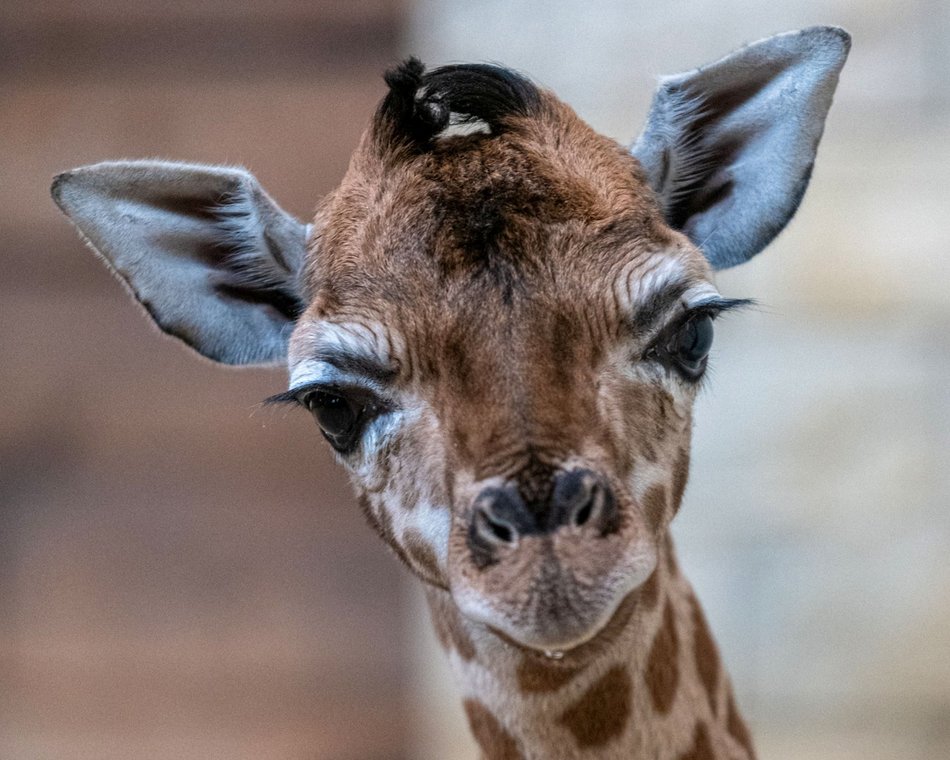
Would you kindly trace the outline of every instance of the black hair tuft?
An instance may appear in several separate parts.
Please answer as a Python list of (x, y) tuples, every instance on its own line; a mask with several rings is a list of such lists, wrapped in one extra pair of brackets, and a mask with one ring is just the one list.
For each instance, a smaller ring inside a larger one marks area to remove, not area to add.
[(393, 140), (407, 139), (418, 148), (423, 149), (431, 144), (432, 139), (447, 127), (453, 114), (461, 122), (484, 121), (493, 134), (503, 130), (507, 118), (514, 116), (528, 116), (538, 110), (541, 100), (539, 89), (525, 77), (507, 68), (490, 64), (461, 64), (444, 66), (427, 73), (418, 58), (413, 57), (384, 73), (384, 78), (390, 90), (377, 112), (377, 127), (383, 127)]

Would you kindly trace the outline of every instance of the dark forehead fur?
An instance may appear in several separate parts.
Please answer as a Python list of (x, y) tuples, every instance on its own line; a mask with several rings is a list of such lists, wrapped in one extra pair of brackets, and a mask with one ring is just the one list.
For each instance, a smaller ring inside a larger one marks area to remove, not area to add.
[(453, 115), (457, 121), (483, 121), (493, 130), (503, 130), (507, 120), (517, 116), (529, 116), (540, 109), (541, 93), (533, 83), (512, 70), (488, 64), (471, 64), (446, 66), (427, 73), (419, 59), (411, 58), (404, 63), (386, 72), (384, 79), (391, 89), (377, 110), (374, 126), (377, 137), (423, 150), (430, 146), (436, 135), (448, 126)]
[[(411, 60), (386, 75), (390, 88), (353, 158), (343, 184), (321, 206), (316, 221), (323, 231), (310, 268), (320, 311), (333, 311), (351, 304), (414, 302), (456, 285), (467, 291), (486, 288), (508, 301), (518, 293), (543, 290), (543, 273), (556, 271), (565, 287), (575, 278), (589, 281), (592, 273), (608, 274), (620, 255), (670, 242), (671, 237), (636, 161), (617, 143), (597, 134), (560, 100), (508, 69), (487, 65), (455, 65), (426, 73), (419, 62)], [(463, 136), (439, 136), (448, 124), (467, 120), (482, 121), (487, 130)]]

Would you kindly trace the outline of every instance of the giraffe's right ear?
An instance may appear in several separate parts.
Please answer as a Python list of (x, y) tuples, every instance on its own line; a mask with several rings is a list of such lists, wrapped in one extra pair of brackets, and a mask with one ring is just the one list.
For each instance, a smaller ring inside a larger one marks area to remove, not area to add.
[(144, 161), (98, 163), (58, 175), (52, 184), (52, 197), (90, 245), (127, 286), (163, 331), (180, 339), (208, 358), (231, 365), (279, 362), (286, 354), (288, 337), (304, 303), (299, 281), (306, 248), (307, 227), (283, 211), (264, 191), (254, 177), (243, 169)]

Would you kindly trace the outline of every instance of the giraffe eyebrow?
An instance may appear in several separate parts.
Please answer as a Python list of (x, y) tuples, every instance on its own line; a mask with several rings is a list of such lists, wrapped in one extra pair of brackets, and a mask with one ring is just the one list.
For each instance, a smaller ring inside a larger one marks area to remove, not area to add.
[(683, 279), (677, 278), (650, 292), (637, 309), (630, 321), (631, 326), (638, 332), (647, 332), (657, 324), (682, 297), (691, 288), (691, 283)]
[(391, 384), (395, 379), (398, 373), (398, 368), (371, 354), (363, 352), (354, 352), (335, 346), (323, 348), (313, 357), (313, 361), (325, 363), (342, 373), (356, 375), (376, 382), (383, 385)]
[[(633, 328), (639, 332), (647, 332), (655, 328), (689, 290), (694, 286), (685, 280), (674, 280), (651, 293), (641, 306), (637, 310), (630, 323)], [(715, 317), (726, 311), (742, 308), (756, 304), (753, 299), (740, 299), (724, 298), (715, 293), (710, 296), (687, 305), (686, 310), (690, 312), (703, 312)]]
[[(377, 388), (391, 385), (399, 373), (396, 368), (373, 355), (361, 352), (350, 351), (341, 347), (334, 346), (323, 348), (300, 366), (307, 366), (307, 371), (295, 381), (292, 376), (290, 389), (264, 399), (264, 405), (299, 403), (301, 394), (309, 390), (321, 390), (345, 388), (359, 389), (372, 393)], [(315, 365), (331, 371), (313, 370)]]
[(326, 345), (319, 348), (317, 352), (299, 365), (291, 375), (291, 389), (264, 399), (264, 405), (288, 403), (299, 403), (300, 396), (304, 391), (350, 387), (372, 391), (390, 385), (398, 375), (398, 368), (373, 354), (336, 345)]

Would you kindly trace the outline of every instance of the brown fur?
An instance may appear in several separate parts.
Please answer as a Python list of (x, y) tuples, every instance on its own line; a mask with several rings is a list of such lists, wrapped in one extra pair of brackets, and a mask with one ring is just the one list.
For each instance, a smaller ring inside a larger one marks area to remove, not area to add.
[(654, 639), (647, 662), (646, 679), (655, 709), (661, 714), (668, 713), (672, 706), (680, 679), (679, 652), (680, 647), (672, 605), (667, 603), (663, 616), (663, 622)]
[(674, 466), (673, 474), (672, 501), (674, 512), (679, 509), (685, 490), (688, 479), (690, 457), (688, 448), (683, 448), (679, 450)]
[(645, 611), (650, 611), (655, 607), (659, 598), (659, 589), (660, 585), (659, 576), (660, 570), (655, 570), (650, 576), (641, 586), (638, 590), (639, 599), (639, 603)]
[(710, 709), (714, 716), (717, 712), (717, 698), (720, 669), (720, 664), (718, 651), (708, 627), (705, 617), (697, 599), (692, 594), (690, 597), (694, 630), (694, 638), (693, 647), (697, 670), (708, 695), (710, 704)]
[(678, 567), (672, 541), (668, 533), (664, 540), (665, 550), (664, 555), (667, 561), (667, 572), (672, 579), (678, 575)]
[(515, 740), (504, 728), (497, 719), (486, 707), (476, 700), (466, 699), (463, 704), (472, 732), (484, 755), (484, 760), (525, 760)]
[(527, 693), (551, 692), (557, 691), (569, 682), (580, 672), (579, 668), (568, 665), (559, 665), (551, 661), (542, 661), (539, 655), (525, 653), (518, 667), (517, 672), (518, 685), (521, 691)]
[(428, 595), (430, 610), (437, 636), (444, 650), (454, 649), (463, 661), (471, 661), (476, 657), (477, 651), (463, 624), (460, 619), (456, 606), (441, 593), (432, 589)]
[(416, 529), (408, 529), (402, 538), (402, 542), (411, 561), (409, 564), (426, 579), (431, 583), (435, 579), (441, 578), (441, 570), (436, 556), (432, 547)]
[(568, 708), (558, 720), (568, 728), (581, 748), (589, 748), (602, 747), (622, 734), (630, 715), (631, 683), (629, 674), (624, 667), (617, 666), (612, 668), (586, 691), (575, 704)]
[(644, 498), (642, 507), (645, 513), (648, 526), (654, 532), (658, 532), (663, 522), (665, 516), (667, 505), (667, 490), (664, 485), (658, 484), (651, 487), (646, 494)]
[(701, 722), (697, 724), (693, 737), (691, 749), (681, 755), (679, 760), (716, 760), (716, 755), (713, 750), (710, 739), (708, 730), (705, 724)]

